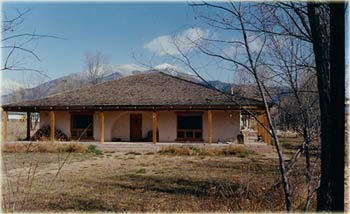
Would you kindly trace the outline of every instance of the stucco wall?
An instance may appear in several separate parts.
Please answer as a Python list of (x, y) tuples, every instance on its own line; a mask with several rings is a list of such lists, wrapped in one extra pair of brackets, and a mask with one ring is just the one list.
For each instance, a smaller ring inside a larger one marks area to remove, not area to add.
[[(123, 141), (130, 141), (130, 114), (142, 114), (142, 135), (144, 139), (147, 135), (148, 131), (152, 131), (152, 112), (140, 112), (134, 111), (136, 112), (105, 112), (105, 137), (106, 141), (110, 141), (114, 138), (119, 138)], [(98, 130), (94, 133), (98, 133), (96, 135), (96, 139), (99, 139), (99, 130)], [(96, 127), (98, 127), (99, 123), (96, 119), (97, 125)]]
[(176, 113), (171, 111), (161, 111), (157, 113), (158, 119), (159, 142), (174, 142), (176, 138), (177, 132), (176, 134), (177, 128), (177, 122)]
[(50, 124), (49, 119), (49, 112), (45, 111), (41, 112), (40, 113), (40, 127), (42, 127), (46, 125), (49, 125)]
[[(219, 141), (223, 142), (227, 141), (236, 140), (240, 130), (240, 112), (238, 111), (213, 111), (212, 118), (213, 122), (212, 126), (213, 128), (212, 132), (213, 136), (213, 142), (217, 142)], [(207, 140), (207, 129), (206, 127), (205, 139)], [(203, 120), (207, 122), (207, 119)]]
[[(130, 141), (130, 113), (142, 113), (142, 134), (144, 139), (147, 135), (148, 131), (152, 131), (152, 112), (113, 112), (105, 111), (105, 141), (110, 141), (114, 138), (119, 138), (123, 141)], [(212, 111), (213, 127), (212, 133), (213, 135), (213, 142), (221, 141), (222, 142), (235, 140), (240, 129), (240, 115), (239, 111)], [(177, 124), (176, 112), (172, 111), (157, 111), (158, 119), (159, 142), (174, 142), (176, 138)], [(55, 114), (56, 128), (60, 129), (70, 137), (70, 113), (63, 111), (56, 111)], [(94, 139), (96, 140), (100, 139), (100, 113), (95, 111), (93, 119)], [(206, 143), (208, 139), (208, 129), (207, 112), (203, 111), (203, 139)], [(49, 124), (49, 112), (40, 112), (40, 127)]]
[[(70, 113), (65, 111), (55, 111), (55, 128), (58, 129), (59, 129), (68, 136), (70, 136)], [(50, 125), (50, 112), (46, 111), (42, 112), (40, 112), (40, 127), (42, 127), (46, 125)]]

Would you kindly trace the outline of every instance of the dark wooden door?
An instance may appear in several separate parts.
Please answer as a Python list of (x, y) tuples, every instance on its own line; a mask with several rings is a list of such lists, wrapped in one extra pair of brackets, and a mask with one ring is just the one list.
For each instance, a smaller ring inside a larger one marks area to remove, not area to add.
[(138, 142), (142, 141), (142, 114), (130, 114), (130, 141), (133, 142)]

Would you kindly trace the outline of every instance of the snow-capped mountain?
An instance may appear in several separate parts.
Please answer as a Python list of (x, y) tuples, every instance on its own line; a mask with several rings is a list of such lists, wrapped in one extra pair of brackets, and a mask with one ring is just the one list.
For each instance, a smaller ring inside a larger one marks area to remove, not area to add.
[[(21, 89), (20, 84), (12, 81), (12, 85), (19, 87), (16, 88), (12, 87), (11, 91), (8, 90), (8, 93), (2, 96), (2, 103), (16, 102), (21, 100), (36, 99), (69, 90), (72, 90), (89, 85), (89, 82), (87, 76), (86, 71), (82, 71), (84, 72), (72, 73), (72, 74), (55, 79), (51, 80), (32, 88), (19, 90), (12, 90), (15, 89)], [(124, 64), (113, 67), (107, 70), (109, 71), (103, 75), (101, 75), (99, 81), (100, 83), (104, 82), (118, 79), (126, 76), (150, 72), (161, 71), (170, 75), (171, 75), (189, 80), (198, 82), (199, 80), (196, 76), (185, 70), (177, 66), (165, 63), (157, 65), (152, 68), (146, 68), (146, 67), (134, 64)], [(4, 80), (9, 82), (10, 84), (11, 80)], [(3, 93), (5, 88), (2, 86)], [(17, 92), (11, 93), (13, 91)]]

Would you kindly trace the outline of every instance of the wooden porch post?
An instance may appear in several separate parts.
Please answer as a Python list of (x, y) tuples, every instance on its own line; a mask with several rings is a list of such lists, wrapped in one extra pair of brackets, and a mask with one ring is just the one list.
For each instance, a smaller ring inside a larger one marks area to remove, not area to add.
[(29, 141), (30, 139), (31, 122), (31, 113), (29, 112), (27, 112), (27, 125), (26, 129), (27, 127), (26, 134), (26, 140)]
[(55, 141), (55, 115), (54, 111), (50, 111), (50, 141), (53, 142)]
[[(268, 132), (269, 131), (267, 131), (264, 129), (263, 128), (264, 134), (264, 141), (265, 143), (270, 144), (271, 137)], [(264, 113), (263, 120), (263, 124), (267, 127), (269, 127), (268, 120), (267, 121), (267, 117)]]
[[(262, 135), (262, 132), (263, 128), (261, 124), (259, 123), (257, 123), (257, 132), (258, 136)], [(262, 115), (258, 115), (258, 119), (261, 123), (262, 121)]]
[(100, 143), (103, 144), (104, 142), (104, 113), (102, 110), (100, 113)]
[(152, 114), (152, 143), (155, 144), (156, 144), (157, 140), (157, 114), (158, 113), (154, 112)]
[(211, 144), (212, 142), (212, 111), (210, 110), (208, 110), (208, 143)]
[(6, 111), (4, 111), (3, 114), (3, 138), (4, 143), (7, 142), (8, 138), (7, 139), (8, 135), (8, 112)]
[[(261, 135), (265, 143), (269, 144), (271, 139), (270, 135), (269, 134), (262, 126), (263, 125), (258, 124), (258, 135)], [(258, 117), (259, 121), (263, 123), (266, 127), (269, 127), (266, 115), (265, 114), (262, 114), (258, 115)]]

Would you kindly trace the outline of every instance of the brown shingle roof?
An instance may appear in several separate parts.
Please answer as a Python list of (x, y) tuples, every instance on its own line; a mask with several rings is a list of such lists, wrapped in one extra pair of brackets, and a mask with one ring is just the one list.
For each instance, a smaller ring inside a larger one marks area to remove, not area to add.
[[(229, 105), (239, 107), (226, 96), (212, 89), (200, 84), (178, 78), (161, 72), (154, 72), (152, 73), (134, 75), (88, 87), (52, 95), (41, 99), (31, 100), (4, 105), (3, 108), (9, 110), (16, 108), (24, 109), (31, 108), (39, 109), (65, 107), (83, 107), (87, 108), (91, 107), (100, 108), (117, 108), (125, 106), (133, 107), (170, 106), (227, 106)], [(261, 106), (261, 102), (254, 100), (241, 98), (237, 99), (236, 97), (236, 101), (243, 105)]]

